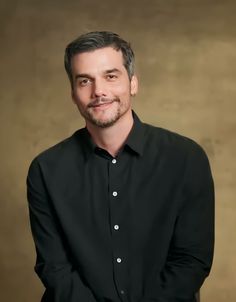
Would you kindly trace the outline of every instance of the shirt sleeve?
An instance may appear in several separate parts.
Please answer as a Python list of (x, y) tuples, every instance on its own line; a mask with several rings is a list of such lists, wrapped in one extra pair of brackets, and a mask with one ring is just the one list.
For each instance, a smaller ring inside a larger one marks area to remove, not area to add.
[(208, 159), (204, 151), (197, 144), (189, 153), (186, 160), (184, 177), (182, 183), (182, 197), (183, 199), (176, 222), (166, 262), (164, 267), (160, 275), (156, 279), (159, 295), (154, 297), (145, 297), (139, 302), (196, 302), (195, 295), (199, 290), (205, 279), (209, 274), (213, 259), (214, 241), (214, 186)]
[(42, 301), (49, 302), (95, 302), (96, 300), (92, 292), (81, 278), (78, 270), (72, 264), (69, 258), (62, 232), (59, 225), (56, 220), (56, 217), (50, 204), (50, 199), (47, 193), (41, 173), (37, 160), (34, 160), (30, 167), (27, 179), (27, 195), (28, 199), (31, 228), (35, 244), (37, 256), (35, 270), (44, 285), (46, 289)]

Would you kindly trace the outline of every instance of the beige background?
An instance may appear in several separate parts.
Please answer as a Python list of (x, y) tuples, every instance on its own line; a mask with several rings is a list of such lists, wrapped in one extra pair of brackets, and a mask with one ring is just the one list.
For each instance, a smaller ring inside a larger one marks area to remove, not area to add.
[(70, 98), (70, 87), (63, 68), (63, 58), (65, 45), (81, 33), (92, 30), (111, 30), (117, 32), (130, 41), (136, 53), (137, 70), (141, 83), (140, 92), (134, 101), (134, 109), (144, 121), (170, 129), (191, 137), (203, 145), (209, 156), (214, 176), (216, 187), (216, 245), (213, 269), (202, 290), (202, 302), (236, 302), (236, 274), (235, 205), (236, 139), (236, 121), (235, 116), (236, 78), (236, 1), (200, 0), (179, 0), (117, 1), (109, 0), (93, 1), (89, 0), (59, 1), (8, 0), (0, 2), (0, 34), (1, 82), (0, 97), (1, 141), (0, 156), (1, 160), (0, 181), (1, 191), (0, 209), (1, 213), (0, 228), (0, 271), (1, 301), (27, 302), (38, 301), (43, 289), (33, 270), (35, 253), (28, 222), (28, 211), (25, 193), (25, 180), (29, 164), (36, 154), (67, 136), (84, 124)]

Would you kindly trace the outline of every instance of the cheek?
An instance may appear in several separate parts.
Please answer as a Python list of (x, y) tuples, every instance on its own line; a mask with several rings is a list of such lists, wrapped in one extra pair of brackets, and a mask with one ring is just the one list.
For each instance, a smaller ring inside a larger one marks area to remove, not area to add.
[(75, 90), (74, 93), (74, 97), (73, 97), (75, 101), (78, 105), (82, 105), (82, 106), (86, 104), (87, 102), (88, 104), (89, 99), (88, 92), (87, 94), (86, 90), (79, 90), (81, 91)]
[(113, 93), (117, 95), (118, 96), (125, 96), (130, 95), (130, 85), (127, 85), (127, 83), (119, 83), (119, 85), (116, 85), (113, 89)]

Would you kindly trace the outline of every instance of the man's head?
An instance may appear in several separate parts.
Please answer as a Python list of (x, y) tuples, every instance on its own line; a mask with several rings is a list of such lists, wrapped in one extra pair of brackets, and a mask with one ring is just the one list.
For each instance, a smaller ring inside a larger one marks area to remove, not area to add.
[(129, 43), (124, 40), (117, 34), (112, 32), (104, 31), (97, 31), (93, 32), (90, 32), (82, 35), (67, 45), (65, 52), (64, 61), (65, 68), (69, 78), (72, 88), (73, 86), (73, 77), (71, 67), (71, 61), (74, 56), (80, 53), (93, 51), (99, 49), (107, 47), (111, 47), (118, 51), (120, 50), (122, 53), (124, 65), (127, 71), (130, 81), (134, 73), (134, 54), (132, 49)]
[(128, 43), (122, 39), (116, 34), (109, 32), (93, 32), (81, 36), (67, 46), (65, 56), (65, 67), (71, 83), (72, 93), (72, 98), (79, 110), (82, 116), (85, 118), (87, 126), (92, 125), (102, 128), (106, 128), (115, 124), (122, 116), (125, 121), (131, 117), (131, 96), (136, 94), (138, 84), (136, 76), (134, 74), (134, 54)]

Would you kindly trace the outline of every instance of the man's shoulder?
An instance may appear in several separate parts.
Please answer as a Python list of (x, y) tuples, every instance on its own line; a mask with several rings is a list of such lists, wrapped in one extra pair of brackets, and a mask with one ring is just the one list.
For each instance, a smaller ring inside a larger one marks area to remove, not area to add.
[(144, 124), (146, 133), (147, 140), (150, 144), (155, 145), (158, 149), (162, 149), (162, 151), (169, 153), (173, 153), (177, 155), (183, 155), (199, 153), (203, 154), (204, 156), (206, 155), (204, 150), (200, 144), (193, 139), (184, 135), (165, 128), (148, 124)]
[(80, 139), (84, 130), (83, 128), (82, 128), (73, 133), (72, 135), (62, 140), (50, 147), (39, 153), (33, 160), (33, 162), (37, 161), (37, 162), (42, 164), (45, 163), (55, 163), (63, 161), (65, 157), (66, 158), (72, 157), (76, 154), (78, 156), (80, 155), (82, 151), (81, 146), (82, 143)]

